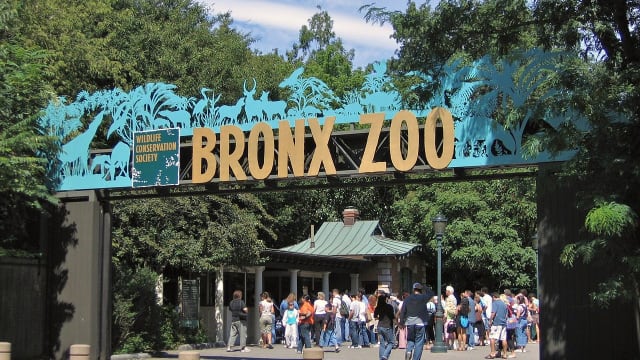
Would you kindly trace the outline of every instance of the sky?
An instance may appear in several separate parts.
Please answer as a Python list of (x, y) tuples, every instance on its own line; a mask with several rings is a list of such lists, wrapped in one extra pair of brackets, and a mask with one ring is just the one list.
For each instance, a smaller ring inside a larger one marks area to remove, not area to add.
[(363, 67), (375, 61), (391, 58), (398, 47), (395, 41), (389, 37), (393, 32), (392, 27), (388, 24), (383, 25), (367, 23), (363, 18), (364, 14), (357, 11), (362, 5), (374, 2), (376, 6), (402, 11), (406, 9), (406, 0), (372, 0), (368, 1), (332, 0), (198, 0), (214, 13), (223, 13), (230, 10), (236, 28), (244, 32), (250, 32), (253, 38), (258, 39), (251, 47), (264, 53), (269, 53), (277, 48), (280, 54), (284, 54), (298, 40), (299, 30), (304, 25), (308, 25), (308, 20), (316, 13), (320, 11), (316, 6), (321, 6), (322, 10), (326, 10), (333, 21), (333, 30), (337, 37), (341, 38), (346, 50), (355, 49), (354, 67)]

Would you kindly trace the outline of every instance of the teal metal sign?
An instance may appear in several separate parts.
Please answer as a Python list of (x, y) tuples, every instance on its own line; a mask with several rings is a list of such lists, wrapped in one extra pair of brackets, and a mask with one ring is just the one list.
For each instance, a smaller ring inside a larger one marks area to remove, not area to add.
[[(498, 59), (486, 56), (474, 61), (451, 60), (434, 71), (413, 71), (402, 74), (389, 73), (386, 62), (375, 62), (361, 85), (339, 96), (319, 78), (304, 75), (304, 68), (298, 68), (278, 84), (289, 96), (285, 99), (270, 99), (267, 91), (258, 92), (259, 86), (255, 79), (244, 80), (242, 97), (228, 104), (220, 104), (221, 95), (203, 87), (198, 98), (181, 96), (175, 92), (175, 85), (163, 83), (149, 83), (126, 92), (120, 89), (102, 90), (91, 93), (83, 91), (71, 102), (63, 97), (51, 102), (40, 119), (42, 132), (60, 138), (62, 150), (56, 162), (51, 164), (52, 177), (57, 179), (57, 191), (166, 185), (177, 185), (178, 159), (163, 158), (167, 163), (145, 162), (155, 156), (153, 152), (136, 151), (136, 134), (179, 133), (183, 137), (192, 137), (195, 129), (206, 128), (218, 133), (229, 124), (243, 132), (251, 131), (259, 122), (275, 129), (287, 121), (292, 127), (297, 120), (317, 119), (317, 124), (323, 126), (328, 119), (335, 124), (358, 123), (363, 116), (376, 113), (383, 114), (385, 121), (389, 121), (402, 110), (409, 110), (419, 118), (425, 118), (433, 108), (446, 108), (453, 117), (455, 132), (455, 151), (448, 168), (457, 168), (533, 164), (570, 159), (576, 151), (569, 151), (553, 154), (544, 151), (533, 157), (525, 157), (521, 146), (527, 135), (525, 130), (535, 123), (539, 131), (535, 136), (567, 126), (583, 130), (588, 126), (585, 117), (573, 108), (552, 109), (547, 99), (570, 96), (570, 90), (556, 88), (555, 74), (564, 54), (533, 49)], [(109, 155), (89, 156), (89, 146), (101, 125), (108, 127), (107, 140), (118, 142)], [(497, 120), (507, 109), (517, 116), (506, 124)], [(412, 92), (430, 94), (430, 98), (417, 101)], [(400, 90), (399, 83), (411, 85), (408, 89)], [(129, 169), (133, 152), (134, 169)]]
[(161, 129), (134, 133), (133, 138), (133, 156), (132, 179), (132, 186), (136, 188), (154, 186), (167, 186), (179, 184), (180, 159), (179, 152), (180, 129), (174, 128), (169, 129)]

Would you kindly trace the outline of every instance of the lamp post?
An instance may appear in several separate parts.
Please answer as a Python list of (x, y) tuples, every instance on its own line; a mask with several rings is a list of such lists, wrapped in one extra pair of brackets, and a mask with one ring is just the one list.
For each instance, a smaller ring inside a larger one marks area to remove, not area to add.
[(443, 323), (444, 311), (442, 303), (441, 292), (442, 285), (441, 282), (441, 262), (442, 240), (447, 222), (447, 218), (440, 214), (433, 218), (432, 219), (433, 226), (437, 242), (437, 295), (438, 299), (435, 317), (435, 340), (434, 345), (431, 349), (431, 353), (447, 353), (447, 347), (443, 340)]

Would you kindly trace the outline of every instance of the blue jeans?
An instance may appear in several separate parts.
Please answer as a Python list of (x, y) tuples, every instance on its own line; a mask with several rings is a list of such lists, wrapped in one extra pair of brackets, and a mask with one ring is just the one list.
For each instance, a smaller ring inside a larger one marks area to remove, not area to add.
[(523, 347), (527, 345), (527, 339), (526, 332), (527, 322), (526, 318), (518, 320), (518, 325), (516, 329), (516, 345), (519, 347)]
[(346, 318), (341, 318), (341, 325), (343, 330), (344, 330), (342, 334), (342, 341), (345, 342), (350, 340), (350, 321)]
[(359, 323), (360, 327), (360, 345), (368, 347), (369, 345), (370, 347), (370, 340), (368, 330), (366, 324), (366, 322), (361, 322)]
[(393, 329), (389, 328), (378, 327), (378, 336), (380, 341), (379, 354), (379, 360), (385, 360), (389, 359), (392, 350), (395, 343), (395, 338), (394, 334)]
[(320, 345), (321, 347), (330, 346), (337, 346), (337, 341), (335, 335), (335, 331), (332, 329), (327, 329), (326, 331), (322, 331), (322, 333), (320, 341)]
[(469, 321), (469, 325), (466, 330), (467, 336), (467, 345), (470, 346), (475, 346), (475, 333), (474, 329), (475, 329), (474, 325), (470, 322)]
[(368, 327), (367, 328), (367, 335), (368, 333), (370, 343), (375, 344), (373, 343), (377, 343), (378, 340), (377, 339), (376, 333), (375, 333), (373, 325), (372, 325)]
[(420, 360), (423, 351), (423, 347), (425, 342), (425, 327), (421, 325), (407, 325), (407, 342), (406, 353), (413, 352), (412, 360)]
[(350, 327), (350, 334), (352, 345), (352, 346), (356, 346), (360, 345), (360, 335), (361, 337), (360, 330), (360, 322), (358, 321), (349, 321)]
[(299, 325), (299, 338), (297, 346), (297, 351), (302, 351), (303, 347), (310, 348), (312, 347), (311, 342), (311, 324), (305, 323)]
[(336, 318), (336, 322), (334, 331), (336, 340), (338, 346), (340, 346), (343, 341), (342, 332), (343, 334), (342, 327), (343, 329), (343, 324), (342, 322), (343, 318)]

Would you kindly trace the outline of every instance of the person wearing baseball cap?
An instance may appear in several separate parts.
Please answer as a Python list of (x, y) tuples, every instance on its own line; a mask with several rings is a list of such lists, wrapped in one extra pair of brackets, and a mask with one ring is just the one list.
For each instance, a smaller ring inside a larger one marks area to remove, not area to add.
[(413, 294), (406, 298), (403, 303), (399, 318), (401, 327), (406, 327), (407, 331), (407, 346), (405, 350), (405, 360), (420, 360), (422, 353), (424, 344), (426, 340), (426, 335), (425, 328), (428, 323), (428, 318), (427, 303), (436, 295), (428, 288), (423, 295), (423, 285), (418, 282), (413, 284)]

